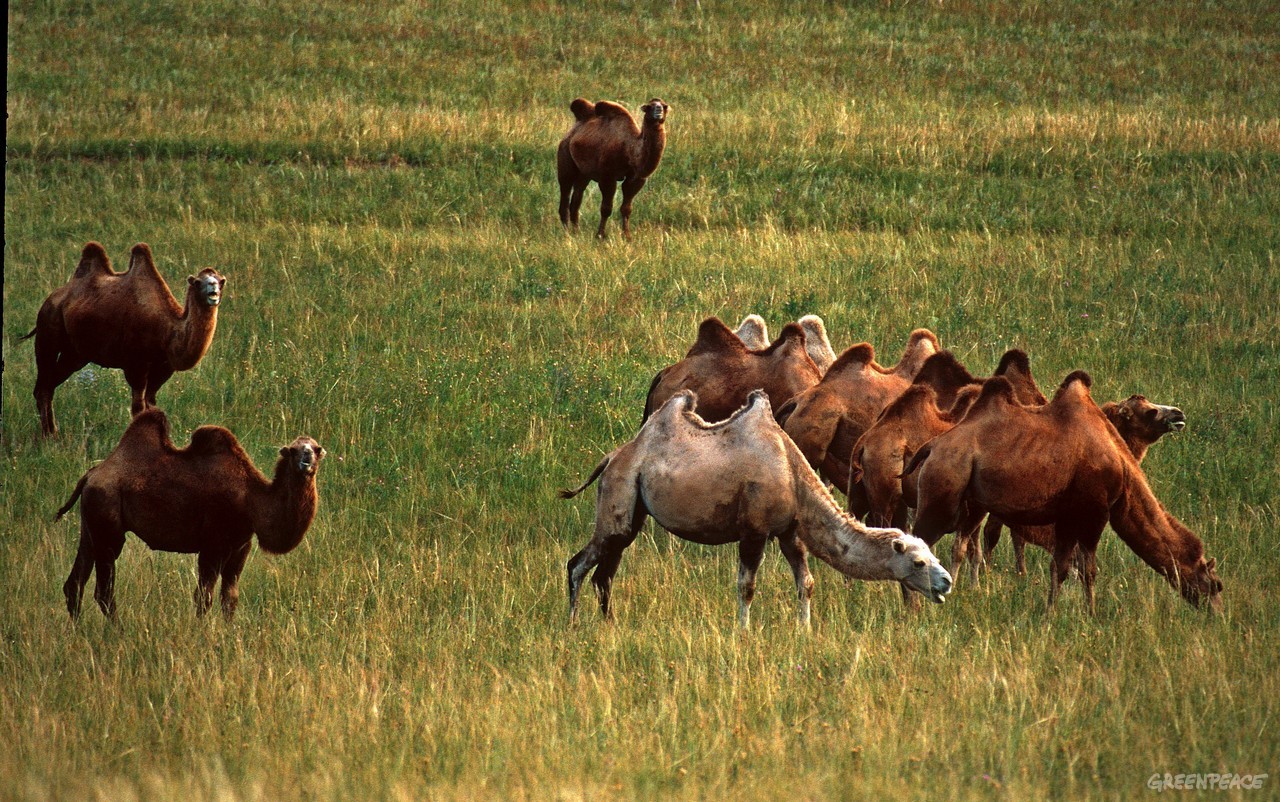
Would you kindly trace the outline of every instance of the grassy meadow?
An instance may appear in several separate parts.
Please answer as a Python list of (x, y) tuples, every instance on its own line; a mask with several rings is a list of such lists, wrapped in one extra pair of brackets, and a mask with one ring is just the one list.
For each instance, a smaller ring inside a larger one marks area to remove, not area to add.
[[(9, 5), (0, 503), (0, 798), (20, 800), (530, 799), (1070, 799), (1142, 797), (1153, 773), (1270, 773), (1263, 790), (1221, 796), (1264, 799), (1280, 788), (1280, 329), (1280, 8), (1249, 2), (696, 2), (440, 1), (413, 3), (17, 0)], [(1014, 345), (1025, 349), (1044, 388), (1084, 367), (1100, 402), (1139, 393), (1186, 411), (1188, 430), (1156, 445), (1144, 465), (1159, 498), (1204, 540), (1226, 586), (1222, 617), (1193, 610), (1110, 533), (1099, 552), (1098, 616), (1088, 616), (1074, 580), (1053, 612), (1045, 608), (1048, 555), (1028, 550), (1029, 575), (1016, 577), (1007, 543), (978, 586), (961, 576), (948, 604), (904, 612), (896, 586), (850, 583), (815, 563), (814, 632), (796, 629), (790, 572), (772, 546), (761, 569), (751, 631), (736, 631), (736, 549), (692, 546), (649, 526), (625, 556), (614, 586), (615, 622), (602, 623), (588, 595), (577, 627), (566, 627), (565, 561), (590, 537), (594, 492), (569, 503), (555, 498), (636, 431), (651, 376), (684, 354), (704, 316), (735, 322), (754, 311), (777, 330), (803, 313), (822, 314), (837, 351), (865, 339), (892, 363), (914, 327), (928, 326), (978, 375)], [(68, 621), (61, 591), (79, 537), (77, 517), (51, 522), (82, 472), (111, 451), (128, 422), (128, 389), (119, 371), (87, 368), (57, 391), (60, 437), (39, 441), (30, 330), (43, 297), (67, 280), (86, 241), (101, 240), (121, 270), (135, 241), (149, 242), (170, 285), (208, 265), (229, 277), (213, 347), (197, 369), (176, 375), (159, 394), (180, 443), (201, 423), (229, 426), (264, 471), (281, 445), (306, 432), (326, 446), (319, 515), (300, 548), (285, 556), (251, 556), (235, 621), (193, 615), (194, 559), (127, 543), (117, 569), (118, 623), (108, 624), (89, 597), (79, 624)], [(600, 195), (588, 190), (581, 233), (567, 237), (557, 222), (554, 153), (575, 96), (670, 103), (666, 157), (635, 203), (632, 240), (594, 241)]]

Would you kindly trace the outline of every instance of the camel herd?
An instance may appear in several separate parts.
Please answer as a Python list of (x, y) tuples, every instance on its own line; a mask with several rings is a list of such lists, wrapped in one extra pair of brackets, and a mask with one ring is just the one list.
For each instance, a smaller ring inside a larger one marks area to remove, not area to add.
[[(813, 580), (806, 565), (809, 551), (851, 579), (897, 581), (909, 602), (916, 592), (940, 604), (952, 588), (952, 574), (970, 559), (975, 578), (1007, 525), (1022, 574), (1026, 542), (1052, 554), (1049, 604), (1074, 565), (1093, 610), (1097, 543), (1106, 524), (1190, 603), (1218, 606), (1222, 585), (1201, 541), (1157, 501), (1139, 464), (1151, 444), (1186, 425), (1182, 411), (1135, 396), (1099, 407), (1092, 399), (1088, 373), (1072, 372), (1047, 400), (1032, 377), (1028, 355), (1009, 350), (988, 379), (974, 377), (926, 328), (913, 331), (897, 365), (881, 366), (870, 343), (855, 344), (836, 356), (821, 318), (811, 314), (785, 326), (772, 341), (764, 319), (750, 314), (734, 331), (714, 316), (703, 321), (685, 358), (657, 373), (651, 384), (637, 436), (605, 456), (582, 487), (561, 494), (571, 499), (599, 479), (594, 536), (567, 564), (570, 614), (574, 616), (582, 582), (590, 571), (603, 615), (609, 617), (611, 586), (623, 552), (649, 516), (678, 537), (705, 544), (739, 544), (739, 621), (745, 627), (766, 542), (776, 539), (795, 576), (800, 623), (809, 626)], [(230, 430), (202, 425), (183, 449), (171, 442), (168, 419), (156, 406), (157, 390), (176, 372), (192, 369), (210, 348), (226, 278), (210, 268), (189, 277), (185, 305), (179, 306), (144, 243), (133, 247), (128, 271), (116, 273), (102, 245), (89, 242), (69, 283), (48, 295), (26, 340), (34, 336), (37, 372), (34, 394), (43, 437), (57, 434), (52, 398), (57, 387), (89, 362), (123, 371), (132, 393), (132, 421), (110, 456), (83, 474), (58, 518), (80, 502), (80, 542), (64, 591), (69, 613), (78, 616), (84, 585), (96, 570), (95, 598), (106, 615), (114, 617), (114, 565), (130, 530), (152, 549), (198, 554), (197, 612), (208, 611), (219, 576), (223, 614), (235, 614), (238, 580), (256, 534), (263, 549), (282, 554), (298, 546), (317, 512), (316, 474), (325, 449), (305, 435), (282, 448), (270, 481), (254, 466)], [(632, 201), (662, 159), (669, 106), (657, 97), (642, 106), (639, 124), (621, 104), (577, 98), (570, 105), (575, 121), (556, 151), (561, 223), (576, 230), (584, 189), (595, 180), (603, 194), (598, 236), (603, 238), (618, 182), (622, 184), (622, 230), (628, 237)], [(943, 535), (956, 531), (949, 573), (930, 550)], [(842, 510), (827, 485), (845, 494), (849, 506)]]
[[(594, 535), (567, 564), (571, 616), (583, 581), (590, 569), (603, 613), (608, 617), (611, 582), (623, 552), (648, 516), (679, 537), (703, 544), (739, 543), (740, 620), (745, 626), (764, 543), (776, 538), (796, 577), (801, 619), (807, 626), (812, 583), (804, 559), (807, 550), (851, 578), (900, 581), (907, 602), (913, 590), (941, 603), (953, 581), (929, 551), (944, 534), (956, 532), (951, 571), (970, 558), (975, 577), (1006, 525), (1013, 534), (1019, 573), (1024, 573), (1022, 548), (1030, 542), (1051, 553), (1050, 606), (1073, 565), (1078, 569), (1089, 610), (1093, 611), (1097, 545), (1108, 522), (1124, 543), (1194, 605), (1219, 606), (1222, 584), (1199, 539), (1159, 504), (1139, 464), (1151, 444), (1186, 425), (1178, 408), (1154, 404), (1138, 394), (1100, 407), (1091, 399), (1089, 374), (1073, 371), (1047, 400), (1032, 377), (1029, 356), (1017, 348), (1004, 354), (991, 378), (974, 377), (930, 330), (915, 330), (896, 366), (880, 366), (870, 343), (858, 343), (835, 358), (823, 325), (815, 315), (788, 325), (769, 343), (765, 322), (752, 314), (735, 331), (715, 317), (703, 321), (684, 359), (658, 373), (652, 383), (638, 435), (605, 457), (582, 487), (561, 494), (570, 499), (599, 478)], [(840, 511), (823, 480), (847, 494), (848, 512)], [(976, 537), (985, 518), (986, 549), (979, 549)], [(905, 534), (911, 509), (916, 511), (911, 535)]]

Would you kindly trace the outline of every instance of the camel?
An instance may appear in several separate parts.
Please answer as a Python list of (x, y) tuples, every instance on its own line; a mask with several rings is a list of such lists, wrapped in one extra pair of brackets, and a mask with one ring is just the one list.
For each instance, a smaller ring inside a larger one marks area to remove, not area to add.
[[(926, 359), (940, 349), (938, 337), (926, 329), (918, 329), (912, 332), (901, 359), (893, 368), (885, 368), (875, 362), (874, 348), (867, 342), (854, 345), (842, 352), (817, 384), (801, 392), (778, 408), (778, 420), (820, 475), (848, 496), (849, 492), (849, 459), (853, 445), (871, 425), (882, 410), (908, 387)], [(865, 501), (855, 505), (860, 513), (865, 511)]]
[(739, 624), (748, 627), (756, 574), (768, 539), (776, 538), (796, 580), (799, 623), (808, 628), (813, 581), (806, 564), (808, 550), (850, 578), (868, 580), (895, 580), (941, 604), (951, 587), (951, 578), (922, 541), (895, 529), (868, 528), (841, 510), (806, 460), (773, 419), (767, 394), (757, 389), (748, 396), (745, 405), (719, 424), (710, 424), (696, 413), (697, 395), (687, 390), (677, 393), (648, 419), (635, 438), (604, 457), (583, 485), (560, 494), (571, 499), (599, 479), (594, 533), (588, 544), (567, 562), (570, 620), (574, 620), (581, 583), (590, 570), (603, 616), (610, 618), (611, 583), (622, 556), (650, 514), (665, 529), (683, 539), (708, 545), (739, 544)]
[[(1143, 396), (1134, 394), (1122, 402), (1106, 402), (1100, 408), (1117, 431), (1135, 460), (1140, 464), (1151, 446), (1167, 433), (1181, 431), (1186, 425), (1185, 414), (1177, 407), (1153, 404)], [(1030, 543), (1053, 553), (1054, 534), (1051, 526), (1024, 526), (1010, 527), (1018, 575), (1026, 573), (1024, 553), (1026, 543)], [(999, 542), (1002, 523), (998, 518), (989, 517), (984, 529), (984, 558), (989, 562), (991, 553)]]
[(606, 223), (611, 213), (617, 184), (621, 181), (622, 203), (620, 210), (624, 238), (630, 238), (629, 221), (633, 199), (658, 167), (666, 145), (665, 123), (670, 107), (660, 99), (654, 98), (641, 107), (643, 124), (639, 126), (625, 107), (610, 101), (591, 102), (578, 97), (569, 104), (576, 120), (557, 148), (557, 171), (560, 188), (559, 216), (563, 225), (577, 230), (583, 193), (591, 181), (597, 182), (602, 196), (600, 221), (596, 236), (604, 239)]
[(215, 425), (196, 428), (187, 447), (179, 449), (170, 441), (168, 419), (160, 408), (149, 408), (134, 418), (110, 456), (81, 476), (70, 498), (56, 513), (59, 520), (80, 500), (81, 531), (77, 554), (63, 589), (70, 616), (78, 619), (83, 588), (93, 570), (97, 571), (95, 599), (108, 618), (115, 619), (114, 581), (115, 563), (124, 545), (126, 532), (133, 532), (153, 550), (197, 554), (198, 584), (195, 593), (196, 614), (203, 615), (212, 604), (214, 584), (221, 575), (221, 607), (227, 619), (233, 616), (239, 599), (238, 580), (248, 557), (255, 532), (260, 546), (269, 553), (284, 554), (298, 546), (313, 520), (317, 508), (316, 473), (325, 451), (316, 441), (303, 435), (281, 449), (271, 481), (261, 474), (230, 431)]
[(678, 392), (687, 389), (695, 391), (699, 398), (699, 413), (705, 420), (713, 422), (723, 420), (740, 407), (752, 390), (763, 389), (773, 404), (781, 404), (819, 381), (821, 374), (806, 350), (806, 334), (797, 323), (788, 323), (774, 342), (764, 350), (750, 350), (735, 333), (716, 317), (709, 317), (701, 323), (696, 341), (681, 361), (662, 370), (653, 378), (646, 401), (642, 422)]
[[(824, 322), (821, 317), (812, 314), (801, 317), (797, 322), (804, 331), (806, 336), (805, 343), (807, 352), (819, 369), (820, 373), (824, 374), (836, 358), (827, 335)], [(749, 314), (740, 323), (735, 333), (750, 350), (763, 350), (770, 345), (767, 323), (759, 315)]]
[(131, 413), (135, 415), (156, 404), (157, 391), (175, 372), (192, 369), (206, 353), (216, 330), (218, 309), (226, 279), (210, 267), (189, 278), (185, 307), (180, 307), (155, 266), (150, 248), (143, 242), (133, 246), (129, 270), (116, 274), (102, 245), (92, 241), (84, 247), (79, 264), (69, 282), (49, 295), (40, 309), (34, 329), (20, 339), (35, 337), (37, 376), (34, 392), (43, 437), (58, 432), (52, 405), (55, 388), (90, 362), (109, 368), (122, 368), (132, 392)]
[(1050, 402), (1040, 408), (1019, 405), (1006, 377), (990, 378), (962, 421), (920, 448), (903, 472), (919, 469), (915, 534), (927, 543), (935, 543), (945, 533), (964, 526), (974, 510), (985, 510), (1011, 525), (1054, 525), (1054, 535), (1049, 602), (1052, 607), (1076, 549), (1088, 610), (1095, 612), (1096, 549), (1103, 530), (1108, 523), (1128, 546), (1194, 606), (1220, 607), (1221, 582), (1216, 573), (1216, 560), (1205, 558), (1203, 542), (1160, 504), (1133, 454), (1090, 395), (1091, 377), (1081, 370), (1067, 376)]

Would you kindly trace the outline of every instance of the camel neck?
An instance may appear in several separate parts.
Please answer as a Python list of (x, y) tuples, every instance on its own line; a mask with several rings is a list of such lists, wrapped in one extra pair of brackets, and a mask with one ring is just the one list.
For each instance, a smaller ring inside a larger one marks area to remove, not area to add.
[(841, 510), (826, 488), (807, 466), (797, 448), (795, 456), (799, 458), (802, 468), (796, 471), (798, 508), (798, 535), (814, 555), (850, 578), (865, 580), (883, 580), (894, 579), (889, 563), (892, 553), (892, 530), (869, 529), (856, 519)]
[(642, 128), (640, 140), (638, 176), (646, 178), (656, 171), (662, 157), (665, 147), (666, 134), (664, 126), (646, 122)]
[(197, 364), (207, 351), (215, 333), (217, 321), (216, 309), (199, 301), (196, 291), (188, 292), (185, 306), (180, 317), (175, 320), (167, 355), (174, 370), (187, 370)]
[(268, 552), (282, 554), (293, 550), (301, 542), (315, 515), (317, 500), (313, 477), (302, 477), (284, 468), (282, 459), (271, 484), (259, 486), (252, 494), (252, 521), (261, 547)]
[(1141, 559), (1177, 587), (1179, 576), (1191, 576), (1203, 554), (1203, 544), (1195, 534), (1164, 509), (1135, 465), (1130, 466), (1124, 494), (1113, 508), (1110, 523), (1119, 536)]

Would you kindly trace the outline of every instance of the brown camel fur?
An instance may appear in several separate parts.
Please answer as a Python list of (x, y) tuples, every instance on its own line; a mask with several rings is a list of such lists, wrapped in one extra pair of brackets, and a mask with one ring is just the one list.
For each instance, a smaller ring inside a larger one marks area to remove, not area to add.
[(920, 468), (915, 534), (931, 544), (962, 525), (972, 510), (986, 510), (1012, 525), (1055, 525), (1049, 604), (1054, 602), (1076, 547), (1089, 611), (1095, 610), (1096, 548), (1107, 523), (1140, 558), (1165, 578), (1190, 604), (1219, 606), (1222, 584), (1215, 572), (1215, 560), (1205, 560), (1203, 542), (1159, 504), (1133, 454), (1090, 395), (1091, 378), (1081, 370), (1068, 375), (1049, 404), (1036, 408), (1019, 405), (1008, 380), (999, 376), (989, 380), (963, 420), (919, 449), (905, 472)]
[[(1182, 431), (1186, 424), (1185, 414), (1176, 407), (1152, 404), (1143, 395), (1132, 395), (1123, 402), (1107, 402), (1100, 408), (1120, 435), (1126, 446), (1138, 462), (1142, 462), (1149, 448), (1166, 433)], [(1052, 553), (1054, 540), (1053, 528), (1049, 526), (1023, 526), (1010, 527), (1018, 575), (1025, 574), (1025, 544), (1030, 543)], [(999, 541), (1002, 521), (991, 515), (984, 528), (984, 555), (987, 561)]]
[(111, 455), (82, 476), (71, 497), (56, 514), (59, 519), (82, 498), (79, 548), (64, 589), (69, 614), (78, 618), (83, 587), (96, 568), (95, 600), (110, 619), (115, 616), (114, 583), (115, 562), (124, 546), (126, 532), (132, 531), (153, 550), (197, 554), (198, 584), (195, 594), (197, 613), (203, 615), (212, 604), (214, 584), (221, 575), (221, 606), (228, 619), (234, 614), (238, 599), (238, 579), (250, 552), (254, 532), (263, 550), (280, 555), (297, 547), (310, 525), (317, 507), (316, 475), (324, 450), (310, 437), (300, 437), (281, 449), (272, 480), (268, 481), (256, 468), (231, 432), (215, 425), (196, 428), (187, 447), (179, 449), (170, 441), (168, 419), (159, 408), (150, 408), (134, 418)]
[(189, 276), (185, 307), (180, 307), (155, 266), (149, 246), (141, 242), (133, 247), (128, 272), (115, 273), (102, 245), (92, 241), (84, 247), (81, 260), (70, 281), (49, 295), (40, 309), (35, 328), (21, 339), (35, 338), (37, 373), (34, 394), (44, 437), (57, 433), (52, 403), (56, 387), (90, 362), (109, 368), (122, 368), (132, 392), (132, 415), (156, 404), (157, 391), (175, 372), (192, 369), (207, 352), (216, 329), (218, 309), (226, 279), (213, 269), (205, 269), (195, 276)]
[[(836, 358), (827, 335), (823, 319), (816, 315), (804, 315), (797, 322), (806, 334), (806, 351), (817, 366), (820, 372), (824, 374)], [(740, 323), (735, 333), (750, 350), (762, 350), (768, 347), (770, 343), (767, 324), (759, 315), (749, 314)]]
[[(901, 359), (892, 369), (877, 365), (873, 347), (867, 343), (860, 343), (845, 350), (828, 369), (819, 383), (805, 390), (777, 409), (778, 420), (820, 475), (845, 493), (849, 493), (850, 454), (854, 444), (871, 425), (882, 410), (908, 387), (927, 358), (940, 349), (938, 337), (926, 329), (917, 329), (911, 334)], [(858, 512), (865, 512), (865, 504), (858, 504)]]
[(645, 404), (643, 421), (678, 392), (687, 389), (698, 393), (699, 413), (705, 420), (713, 422), (723, 420), (742, 405), (752, 390), (764, 389), (772, 404), (781, 404), (820, 380), (820, 372), (807, 352), (805, 331), (796, 323), (787, 323), (778, 338), (767, 349), (751, 351), (719, 318), (711, 317), (701, 323), (696, 341), (681, 361), (662, 370), (653, 379)]
[(620, 181), (622, 190), (621, 218), (624, 237), (630, 238), (629, 221), (633, 199), (658, 167), (666, 145), (665, 121), (671, 108), (659, 98), (653, 98), (641, 108), (643, 123), (639, 126), (625, 107), (609, 101), (590, 102), (578, 97), (569, 105), (576, 121), (559, 144), (557, 155), (557, 171), (560, 188), (559, 216), (563, 225), (577, 229), (583, 193), (591, 181), (597, 182), (602, 196), (600, 221), (597, 236), (604, 239), (606, 223), (612, 211), (614, 195)]
[(742, 408), (720, 424), (709, 424), (693, 411), (698, 400), (692, 392), (682, 391), (669, 400), (644, 424), (635, 438), (606, 456), (582, 485), (561, 495), (570, 499), (600, 478), (592, 540), (567, 563), (571, 621), (574, 616), (582, 581), (591, 569), (602, 612), (608, 618), (612, 579), (624, 551), (633, 541), (648, 515), (676, 536), (705, 545), (739, 544), (739, 620), (744, 629), (749, 623), (749, 608), (754, 595), (755, 578), (767, 541), (775, 537), (796, 578), (799, 622), (808, 627), (813, 583), (805, 558), (808, 550), (852, 579), (897, 581), (941, 603), (951, 588), (951, 578), (921, 540), (892, 529), (869, 529), (841, 510), (802, 455), (773, 419), (766, 393), (754, 390)]

